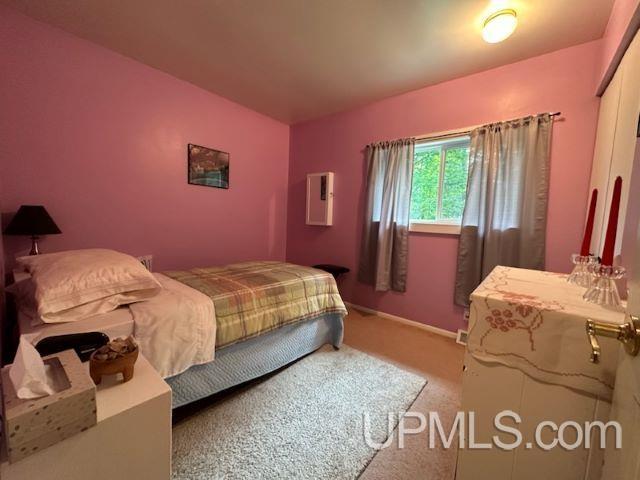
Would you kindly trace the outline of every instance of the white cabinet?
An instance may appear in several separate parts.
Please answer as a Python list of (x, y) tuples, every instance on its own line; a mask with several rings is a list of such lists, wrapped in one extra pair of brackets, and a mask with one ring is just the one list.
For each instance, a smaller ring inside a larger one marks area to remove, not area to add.
[[(523, 421), (518, 427), (525, 440), (532, 443), (531, 449), (524, 445), (513, 450), (504, 450), (494, 447), (490, 450), (460, 449), (458, 455), (458, 464), (456, 480), (537, 480), (541, 479), (584, 480), (600, 480), (604, 452), (601, 448), (567, 450), (561, 447), (545, 450), (535, 445), (535, 429), (542, 421), (553, 421), (557, 426), (566, 421), (588, 422), (597, 421), (608, 422), (611, 405), (608, 401), (561, 386), (538, 381), (517, 369), (502, 365), (481, 362), (467, 354), (465, 358), (462, 411), (475, 413), (475, 438), (477, 443), (491, 442), (494, 435), (499, 435), (502, 441), (509, 444), (515, 439), (512, 435), (499, 432), (493, 425), (494, 417), (503, 410), (510, 410), (519, 414)], [(545, 444), (553, 442), (555, 433), (545, 428), (542, 439)], [(575, 440), (571, 431), (566, 438), (570, 443)], [(515, 425), (506, 420), (504, 424)]]
[[(621, 176), (623, 181), (618, 230), (615, 254), (620, 254), (622, 250), (623, 234), (633, 180), (634, 157), (637, 141), (640, 106), (640, 34), (637, 34), (623, 58), (621, 63), (601, 100), (597, 134), (591, 177), (591, 189), (598, 188), (599, 194), (591, 248), (592, 253), (600, 256), (603, 247), (614, 182), (617, 176)], [(628, 262), (623, 258), (623, 264)]]
[(307, 175), (306, 221), (306, 225), (331, 226), (333, 223), (333, 186), (334, 176), (333, 172), (325, 172), (321, 173), (313, 173)]
[(610, 169), (619, 105), (622, 71), (619, 68), (601, 99), (591, 176), (589, 195), (590, 201), (592, 189), (598, 189), (598, 198), (594, 223), (594, 227), (590, 251), (598, 257), (602, 252), (607, 219), (605, 212), (605, 203), (607, 202), (610, 173)]
[[(609, 338), (599, 338), (602, 353), (599, 364), (589, 362), (591, 349), (585, 330), (586, 319), (616, 325), (624, 323), (624, 314), (582, 300), (583, 289), (567, 282), (566, 275), (505, 267), (497, 267), (472, 294), (467, 348), (462, 387), (462, 412), (474, 412), (473, 433), (469, 424), (466, 429), (468, 439), (474, 438), (476, 444), (489, 444), (490, 448), (470, 448), (469, 442), (458, 451), (457, 480), (535, 480), (540, 479), (585, 480), (600, 480), (603, 457), (598, 428), (585, 428), (585, 422), (608, 422), (619, 348), (618, 342)], [(494, 423), (497, 415), (509, 411), (519, 415), (520, 424), (507, 416), (501, 423), (516, 428), (521, 435), (521, 441), (514, 445), (515, 435), (500, 430)], [(579, 439), (579, 433), (573, 425), (579, 425), (584, 437), (572, 448), (564, 448)], [(494, 439), (495, 435), (505, 444), (514, 444), (505, 450)], [(585, 440), (588, 436), (591, 444), (587, 449)], [(543, 422), (553, 422), (545, 427)]]

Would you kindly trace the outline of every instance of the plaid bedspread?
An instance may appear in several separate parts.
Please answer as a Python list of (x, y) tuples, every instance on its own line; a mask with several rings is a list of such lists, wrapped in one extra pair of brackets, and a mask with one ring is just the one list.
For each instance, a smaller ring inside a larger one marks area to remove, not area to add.
[(171, 271), (164, 274), (203, 293), (211, 298), (214, 303), (217, 326), (216, 347), (220, 348), (267, 332), (292, 323), (327, 313), (347, 313), (332, 275), (324, 271), (292, 264), (272, 261), (257, 261), (229, 265), (221, 267), (199, 268), (186, 271)]

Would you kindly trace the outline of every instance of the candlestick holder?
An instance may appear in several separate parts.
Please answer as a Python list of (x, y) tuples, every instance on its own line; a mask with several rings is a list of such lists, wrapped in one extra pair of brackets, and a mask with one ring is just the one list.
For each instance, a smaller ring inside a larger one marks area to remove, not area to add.
[(591, 285), (584, 294), (583, 298), (587, 301), (605, 306), (614, 307), (620, 307), (621, 301), (615, 280), (619, 280), (626, 274), (626, 270), (622, 267), (615, 267), (597, 264), (591, 264), (586, 267), (591, 275)]
[(573, 254), (571, 259), (574, 266), (573, 270), (567, 279), (568, 282), (588, 289), (591, 285), (592, 274), (588, 270), (589, 265), (598, 264), (598, 257), (590, 255), (585, 256), (578, 254)]

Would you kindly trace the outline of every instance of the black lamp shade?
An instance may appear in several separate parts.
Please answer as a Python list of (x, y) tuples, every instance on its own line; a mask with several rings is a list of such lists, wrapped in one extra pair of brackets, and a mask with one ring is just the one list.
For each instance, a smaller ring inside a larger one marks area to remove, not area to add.
[(7, 235), (24, 235), (35, 236), (55, 234), (60, 234), (61, 232), (59, 228), (43, 206), (37, 205), (22, 205), (7, 226), (4, 232)]

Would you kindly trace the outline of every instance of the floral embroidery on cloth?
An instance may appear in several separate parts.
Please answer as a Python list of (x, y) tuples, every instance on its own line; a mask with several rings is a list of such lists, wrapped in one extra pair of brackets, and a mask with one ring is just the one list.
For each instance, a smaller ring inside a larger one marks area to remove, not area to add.
[[(545, 301), (534, 295), (507, 290), (509, 284), (507, 274), (509, 269), (505, 269), (487, 278), (487, 282), (483, 286), (486, 293), (484, 300), (487, 309), (490, 313), (483, 318), (490, 328), (486, 330), (479, 340), (482, 346), (487, 336), (493, 333), (507, 333), (513, 330), (522, 330), (527, 332), (531, 351), (536, 351), (534, 333), (544, 322), (544, 311), (558, 311), (563, 309), (562, 305), (554, 301)], [(492, 299), (498, 300), (497, 305), (492, 307)], [(502, 308), (502, 302), (506, 302), (509, 308)]]
[(618, 324), (624, 322), (624, 314), (598, 308), (584, 302), (581, 289), (566, 282), (566, 275), (507, 267), (497, 267), (472, 294), (467, 351), (478, 360), (506, 365), (520, 370), (536, 380), (577, 389), (607, 400), (611, 399), (615, 379), (618, 345), (614, 340), (603, 339), (601, 343), (603, 350), (602, 360), (598, 365), (588, 362), (590, 350), (584, 327), (587, 318)]

